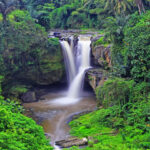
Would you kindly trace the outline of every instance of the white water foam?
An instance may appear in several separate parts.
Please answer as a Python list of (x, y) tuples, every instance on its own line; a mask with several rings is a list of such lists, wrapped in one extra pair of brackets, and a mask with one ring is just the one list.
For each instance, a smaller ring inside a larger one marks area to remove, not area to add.
[[(82, 90), (82, 86), (84, 81), (84, 78), (86, 70), (90, 68), (90, 50), (91, 50), (90, 46), (91, 42), (90, 38), (82, 37), (84, 38), (80, 37), (79, 38), (77, 51), (78, 55), (78, 58), (76, 58), (76, 61), (81, 61), (77, 63), (75, 63), (75, 59), (73, 53), (73, 51), (71, 47), (67, 41), (62, 41), (61, 44), (65, 53), (65, 57), (66, 63), (68, 63), (71, 65), (66, 65), (71, 68), (68, 68), (69, 76), (74, 76), (71, 83), (70, 83), (68, 92), (66, 97), (59, 98), (55, 99), (51, 102), (52, 104), (63, 105), (68, 105), (77, 103), (80, 99), (81, 99), (80, 94)], [(79, 64), (79, 66), (75, 66), (75, 64)], [(78, 70), (78, 72), (75, 76), (75, 71), (76, 73)], [(75, 69), (76, 67), (76, 71)], [(78, 59), (79, 58), (81, 59)]]
[(54, 150), (61, 150), (61, 148), (59, 146), (55, 145), (54, 146)]

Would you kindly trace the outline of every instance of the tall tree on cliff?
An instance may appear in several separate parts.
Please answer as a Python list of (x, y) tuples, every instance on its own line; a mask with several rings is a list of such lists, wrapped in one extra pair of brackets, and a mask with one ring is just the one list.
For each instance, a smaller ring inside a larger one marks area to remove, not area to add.
[(137, 5), (139, 13), (140, 14), (142, 14), (143, 11), (145, 14), (145, 10), (144, 5), (142, 0), (134, 0), (136, 5)]
[(4, 25), (6, 24), (7, 20), (7, 16), (10, 12), (16, 8), (17, 1), (15, 0), (0, 0), (0, 13), (1, 13), (3, 17), (3, 21)]

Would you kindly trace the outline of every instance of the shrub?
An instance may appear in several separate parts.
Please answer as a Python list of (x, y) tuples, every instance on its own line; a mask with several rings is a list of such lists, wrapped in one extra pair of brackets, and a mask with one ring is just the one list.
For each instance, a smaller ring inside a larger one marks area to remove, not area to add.
[[(12, 100), (11, 103), (6, 103), (3, 99), (3, 102), (1, 99), (0, 112), (0, 149), (5, 150), (29, 150), (52, 150), (52, 147), (50, 147), (48, 141), (45, 136), (44, 133), (43, 128), (36, 124), (32, 119), (28, 118), (23, 115), (18, 111), (19, 107), (19, 105), (17, 106)], [(18, 110), (17, 108), (18, 106)]]
[(127, 103), (128, 103), (130, 99), (129, 99), (132, 89), (132, 88), (134, 85), (135, 84), (133, 80), (125, 80), (120, 78), (116, 78), (114, 79), (110, 79), (106, 81), (102, 87), (101, 86), (97, 87), (96, 92), (96, 96), (98, 100), (98, 103), (104, 105), (106, 107), (114, 105), (118, 105), (122, 106)]

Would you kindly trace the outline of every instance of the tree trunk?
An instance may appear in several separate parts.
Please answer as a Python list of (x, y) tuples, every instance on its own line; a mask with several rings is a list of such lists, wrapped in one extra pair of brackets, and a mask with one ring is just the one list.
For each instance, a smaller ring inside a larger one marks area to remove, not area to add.
[(135, 0), (135, 2), (138, 7), (139, 14), (141, 15), (143, 11), (145, 14), (145, 10), (142, 0)]
[(5, 27), (7, 20), (7, 15), (4, 13), (2, 14), (3, 18), (3, 23)]

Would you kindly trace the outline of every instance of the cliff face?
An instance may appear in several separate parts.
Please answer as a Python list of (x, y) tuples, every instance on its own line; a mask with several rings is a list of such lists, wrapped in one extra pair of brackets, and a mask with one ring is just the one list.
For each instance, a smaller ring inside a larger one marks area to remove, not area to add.
[(12, 50), (10, 49), (3, 51), (3, 57), (5, 69), (5, 80), (3, 83), (3, 90), (7, 92), (3, 93), (7, 96), (8, 95), (12, 95), (15, 97), (17, 97), (23, 93), (25, 93), (30, 89), (32, 89), (32, 87), (41, 86), (45, 86), (53, 84), (57, 82), (61, 82), (65, 72), (64, 62), (61, 47), (58, 39), (47, 39), (48, 41), (47, 45), (42, 43), (38, 43), (38, 45), (31, 48), (22, 52), (21, 53), (19, 49)]
[[(37, 57), (36, 55), (35, 60), (33, 60), (33, 63), (34, 64), (26, 65), (26, 67), (22, 68), (16, 72), (15, 73), (15, 78), (21, 80), (25, 80), (23, 81), (29, 82), (36, 85), (49, 85), (54, 83), (57, 82), (61, 81), (64, 72), (64, 68), (63, 57), (62, 55), (60, 46), (59, 45), (54, 47), (56, 49), (50, 47), (50, 50), (46, 49), (41, 50), (40, 58), (38, 55)], [(55, 53), (50, 53), (50, 51), (54, 51), (55, 50)], [(25, 62), (28, 63), (28, 62), (29, 61)], [(35, 61), (36, 59), (36, 62), (34, 62)]]
[(98, 86), (104, 85), (102, 84), (107, 80), (108, 76), (109, 69), (111, 68), (111, 50), (110, 52), (111, 45), (106, 45), (108, 46), (98, 43), (99, 44), (95, 44), (97, 40), (93, 40), (92, 43), (92, 66), (94, 66), (94, 68), (89, 70), (87, 73), (89, 83), (94, 90), (96, 90), (94, 89)]
[(87, 73), (88, 81), (91, 86), (93, 89), (94, 90), (95, 90), (97, 86), (102, 86), (103, 84), (107, 79), (107, 72), (100, 68), (96, 68), (98, 69), (95, 68), (94, 69), (90, 69)]
[(92, 54), (94, 58), (93, 64), (96, 65), (97, 65), (103, 68), (107, 67), (111, 67), (111, 60), (110, 56), (111, 58), (110, 49), (110, 45), (105, 48), (103, 45), (97, 45), (99, 46), (92, 47)]
[(12, 94), (16, 97), (17, 93), (23, 93), (36, 86), (47, 85), (53, 84), (53, 83), (62, 81), (63, 73), (65, 72), (62, 52), (60, 47), (59, 38), (53, 37), (55, 38), (48, 38), (48, 35), (43, 27), (37, 24), (34, 19), (32, 19), (28, 12), (24, 12), (20, 10), (12, 12), (11, 18), (8, 17), (7, 27), (3, 28), (3, 32), (1, 32), (0, 37), (0, 75), (4, 76), (4, 81), (2, 82), (3, 94), (7, 97)]

